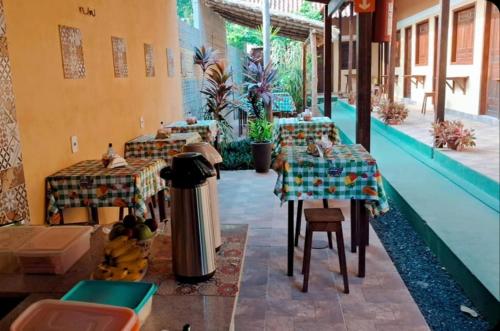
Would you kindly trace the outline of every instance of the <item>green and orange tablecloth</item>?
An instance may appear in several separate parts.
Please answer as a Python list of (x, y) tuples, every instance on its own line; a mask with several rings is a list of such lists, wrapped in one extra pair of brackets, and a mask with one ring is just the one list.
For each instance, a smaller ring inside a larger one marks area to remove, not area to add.
[(200, 135), (203, 141), (213, 143), (216, 139), (218, 132), (218, 128), (217, 121), (213, 120), (200, 120), (195, 124), (187, 124), (186, 120), (182, 120), (169, 124), (167, 127), (171, 128), (173, 133), (198, 132)]
[(143, 135), (125, 143), (125, 158), (146, 158), (163, 159), (170, 163), (173, 156), (181, 152), (183, 146), (187, 144), (201, 142), (201, 136), (196, 132), (188, 132), (184, 133), (173, 133), (168, 139), (156, 139), (154, 135)]
[(103, 167), (101, 160), (88, 160), (77, 163), (50, 176), (46, 179), (47, 191), (47, 210), (50, 223), (59, 223), (61, 213), (63, 209), (75, 207), (129, 207), (135, 209), (135, 213), (139, 215), (147, 215), (147, 209), (146, 200), (166, 188), (165, 181), (159, 177), (159, 171), (167, 165), (164, 159), (127, 159), (128, 166), (111, 169)]
[(306, 147), (285, 147), (282, 151), (282, 160), (274, 192), (282, 202), (293, 200), (347, 199), (366, 200), (366, 206), (373, 215), (385, 213), (389, 208), (382, 181), (382, 176), (374, 159), (361, 145), (335, 145), (331, 156), (325, 158), (309, 155), (306, 151)]
[(315, 141), (320, 140), (323, 134), (327, 134), (332, 142), (335, 144), (340, 144), (340, 136), (337, 128), (332, 120), (327, 117), (313, 117), (312, 121), (307, 121), (297, 118), (280, 118), (274, 120), (273, 139), (275, 146), (275, 152), (280, 153), (282, 147), (299, 146), (307, 146), (308, 139), (311, 138)]

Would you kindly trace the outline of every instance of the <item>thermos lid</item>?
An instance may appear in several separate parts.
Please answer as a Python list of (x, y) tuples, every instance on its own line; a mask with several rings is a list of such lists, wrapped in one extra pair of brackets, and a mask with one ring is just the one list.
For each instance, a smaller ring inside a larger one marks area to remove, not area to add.
[(180, 153), (174, 156), (172, 160), (172, 166), (163, 169), (160, 174), (163, 179), (172, 181), (172, 187), (181, 188), (191, 188), (197, 185), (203, 184), (207, 178), (215, 176), (216, 172), (212, 165), (202, 154), (193, 152), (188, 152), (184, 153)]

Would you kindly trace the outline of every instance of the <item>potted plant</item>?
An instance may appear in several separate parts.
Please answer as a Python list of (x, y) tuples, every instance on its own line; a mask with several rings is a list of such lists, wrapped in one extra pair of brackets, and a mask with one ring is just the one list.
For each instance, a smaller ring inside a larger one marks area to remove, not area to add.
[(268, 121), (265, 117), (259, 117), (249, 121), (249, 128), (248, 133), (251, 141), (253, 160), (254, 158), (254, 165), (256, 172), (265, 173), (269, 171), (270, 166), (271, 162), (272, 150), (272, 123)]
[(408, 110), (403, 103), (391, 102), (393, 103), (384, 103), (380, 104), (379, 110), (379, 114), (381, 118), (384, 122), (386, 124), (394, 125), (398, 125), (402, 123), (408, 116)]
[(446, 146), (454, 150), (461, 151), (468, 147), (472, 147), (476, 146), (475, 141), (475, 135), (473, 129), (466, 129), (461, 121), (443, 121), (434, 123), (431, 132), (435, 138), (435, 146), (439, 148)]
[(229, 140), (232, 136), (232, 125), (227, 121), (226, 117), (233, 110), (232, 103), (230, 99), (232, 95), (234, 87), (231, 81), (231, 75), (228, 71), (223, 61), (217, 58), (217, 52), (211, 48), (203, 46), (200, 48), (195, 48), (195, 54), (192, 61), (201, 68), (203, 74), (202, 81), (201, 94), (205, 96), (204, 115), (205, 119), (216, 120), (223, 136), (224, 140)]

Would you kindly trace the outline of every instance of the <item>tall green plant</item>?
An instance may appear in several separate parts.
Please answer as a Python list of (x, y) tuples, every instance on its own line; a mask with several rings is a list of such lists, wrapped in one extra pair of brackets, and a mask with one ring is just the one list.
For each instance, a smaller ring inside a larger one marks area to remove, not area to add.
[(272, 52), (271, 56), (278, 72), (280, 73), (277, 79), (276, 86), (281, 90), (288, 92), (292, 97), (297, 109), (302, 109), (303, 104), (302, 91), (302, 83), (303, 79), (302, 74), (302, 44), (296, 41), (282, 40), (286, 38), (281, 39), (275, 39), (272, 43)]
[(270, 61), (267, 66), (263, 67), (261, 63), (248, 58), (244, 69), (246, 78), (247, 80), (245, 84), (247, 94), (247, 98), (252, 107), (253, 115), (258, 118), (262, 117), (262, 110), (269, 107), (272, 102), (272, 93), (277, 75), (277, 71)]
[(213, 119), (217, 121), (226, 141), (232, 138), (232, 127), (225, 117), (232, 111), (230, 97), (232, 93), (233, 86), (230, 80), (231, 76), (227, 71), (223, 62), (219, 61), (212, 65), (207, 70), (206, 85), (200, 92), (206, 96), (205, 117), (209, 119)]

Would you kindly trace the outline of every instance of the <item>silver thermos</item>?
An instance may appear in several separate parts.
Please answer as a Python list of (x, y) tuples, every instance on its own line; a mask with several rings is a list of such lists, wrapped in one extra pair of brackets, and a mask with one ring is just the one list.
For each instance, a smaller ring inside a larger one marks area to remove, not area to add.
[[(219, 208), (218, 192), (217, 183), (217, 179), (215, 176), (207, 179), (209, 187), (210, 195), (212, 217), (213, 225), (214, 241), (216, 250), (219, 250), (222, 245), (222, 241), (220, 225)], [(210, 144), (206, 142), (200, 142), (198, 143), (193, 143), (184, 145), (182, 151), (185, 152), (196, 152), (202, 154), (213, 166), (222, 162), (222, 157), (218, 151)]]
[(172, 257), (174, 274), (179, 281), (186, 282), (197, 282), (204, 281), (212, 277), (216, 270), (215, 253), (215, 248), (209, 186), (207, 179), (216, 175), (215, 168), (199, 153), (181, 153), (173, 156), (172, 166), (162, 170), (161, 175), (163, 179), (171, 181), (171, 197)]

